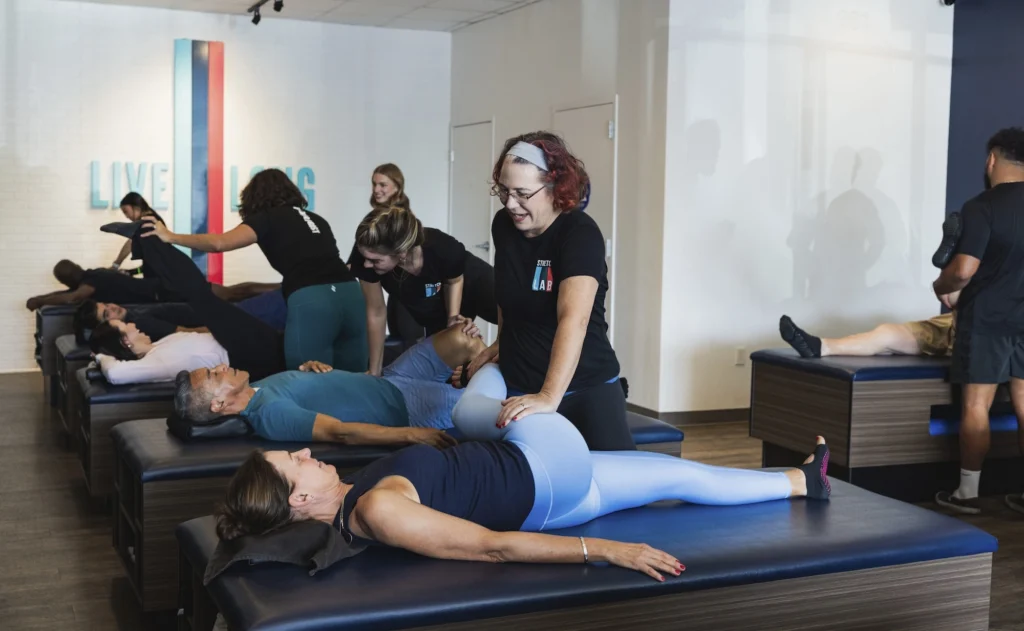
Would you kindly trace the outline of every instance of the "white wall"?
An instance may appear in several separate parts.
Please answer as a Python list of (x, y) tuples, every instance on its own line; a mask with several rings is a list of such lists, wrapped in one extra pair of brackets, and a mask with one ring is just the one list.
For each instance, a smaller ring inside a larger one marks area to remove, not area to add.
[(939, 310), (929, 284), (937, 274), (928, 261), (939, 239), (944, 207), (953, 11), (937, 2), (874, 0), (672, 0), (669, 50), (667, 139), (660, 381), (658, 410), (665, 411), (736, 408), (749, 406), (750, 368), (734, 366), (738, 347), (750, 351), (783, 345), (776, 330), (779, 316), (785, 312), (810, 331), (829, 336), (857, 332), (881, 322), (928, 318)]
[[(59, 288), (49, 272), (58, 258), (68, 257), (90, 267), (110, 264), (122, 242), (97, 231), (100, 224), (122, 218), (116, 210), (90, 210), (90, 161), (99, 159), (107, 170), (112, 161), (173, 162), (173, 50), (175, 38), (225, 41), (225, 165), (239, 165), (240, 187), (253, 166), (311, 166), (316, 172), (316, 209), (331, 222), (344, 257), (351, 246), (355, 225), (368, 209), (369, 175), (376, 164), (392, 160), (403, 168), (415, 210), (427, 225), (447, 226), (448, 139), (451, 39), (449, 34), (310, 23), (267, 18), (256, 28), (244, 17), (48, 0), (0, 0), (0, 266), (6, 270), (0, 289), (0, 371), (31, 367), (33, 318), (23, 307), (26, 297)], [(225, 254), (225, 283), (277, 278), (257, 248)], [(104, 171), (102, 191), (110, 198), (110, 171)], [(238, 216), (229, 212), (224, 225), (234, 227)], [(173, 196), (173, 171), (166, 195)], [(226, 169), (225, 195), (231, 194)]]
[(630, 377), (631, 402), (654, 409), (658, 402), (659, 345), (661, 302), (661, 243), (663, 196), (665, 188), (664, 149), (668, 0), (559, 0), (539, 3), (454, 32), (452, 43), (452, 123), (457, 125), (494, 119), (498, 146), (511, 136), (551, 127), (555, 109), (611, 102), (620, 94), (618, 232), (615, 291), (616, 347), (624, 375)]

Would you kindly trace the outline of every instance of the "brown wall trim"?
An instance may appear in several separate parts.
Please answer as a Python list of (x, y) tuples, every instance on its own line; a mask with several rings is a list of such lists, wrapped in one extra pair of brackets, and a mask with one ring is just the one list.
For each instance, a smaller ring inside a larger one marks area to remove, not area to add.
[(627, 409), (638, 414), (658, 419), (677, 426), (686, 425), (745, 421), (749, 420), (750, 408), (745, 408), (682, 412), (668, 412), (660, 413), (627, 402)]

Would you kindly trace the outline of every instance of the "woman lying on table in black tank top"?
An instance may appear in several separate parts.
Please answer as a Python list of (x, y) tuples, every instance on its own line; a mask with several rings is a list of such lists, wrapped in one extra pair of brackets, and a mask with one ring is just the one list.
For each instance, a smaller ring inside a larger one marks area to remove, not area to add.
[(621, 450), (636, 449), (626, 422), (625, 396), (619, 380), (619, 363), (607, 335), (605, 304), (608, 282), (604, 237), (594, 220), (579, 209), (589, 190), (589, 178), (582, 164), (555, 133), (536, 132), (508, 139), (493, 169), (493, 193), (505, 206), (492, 220), (492, 239), (495, 249), (495, 282), (499, 321), (499, 339), (468, 366), (470, 378), (483, 364), (497, 360), (511, 396), (504, 401), (499, 423), (505, 424), (538, 413), (559, 412), (575, 425), (593, 450)]
[(495, 424), (507, 391), (497, 366), (487, 365), (474, 377), (452, 415), (456, 428), (471, 441), (440, 451), (428, 446), (409, 447), (381, 459), (341, 481), (334, 467), (311, 458), (309, 450), (254, 452), (239, 469), (228, 486), (226, 498), (218, 512), (217, 535), (226, 540), (252, 535), (265, 535), (294, 521), (321, 520), (364, 540), (402, 548), (433, 558), (498, 562), (571, 563), (606, 561), (663, 580), (663, 574), (678, 575), (684, 568), (675, 557), (643, 544), (630, 544), (594, 538), (556, 536), (536, 533), (579, 525), (606, 514), (667, 499), (712, 505), (736, 505), (798, 497), (827, 500), (831, 491), (826, 477), (828, 450), (823, 438), (802, 467), (785, 471), (760, 471), (714, 467), (662, 454), (634, 451), (592, 454), (574, 426), (558, 413), (539, 413), (499, 430)]
[(398, 300), (429, 336), (455, 324), (462, 324), (466, 330), (476, 329), (473, 320), (478, 317), (493, 323), (497, 322), (492, 270), (488, 264), (468, 253), (462, 243), (439, 230), (424, 227), (411, 211), (399, 206), (376, 208), (367, 215), (357, 228), (355, 243), (349, 261), (353, 273), (360, 279), (365, 301), (370, 353), (370, 370), (372, 374), (381, 374), (387, 313), (384, 291), (394, 300)]

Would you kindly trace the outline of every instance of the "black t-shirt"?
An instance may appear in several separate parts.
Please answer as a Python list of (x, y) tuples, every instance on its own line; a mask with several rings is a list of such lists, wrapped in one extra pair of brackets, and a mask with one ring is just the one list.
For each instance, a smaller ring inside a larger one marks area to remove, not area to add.
[(152, 341), (157, 341), (175, 332), (178, 327), (197, 328), (205, 325), (198, 315), (190, 306), (182, 304), (163, 304), (150, 306), (128, 308), (126, 314), (125, 321), (135, 323), (138, 329), (149, 336)]
[(604, 239), (597, 225), (589, 215), (579, 211), (561, 214), (546, 231), (537, 237), (528, 238), (519, 231), (506, 211), (497, 212), (492, 224), (492, 236), (495, 247), (495, 293), (502, 316), (499, 363), (508, 387), (527, 393), (539, 393), (546, 375), (557, 327), (557, 302), (560, 281), (573, 276), (591, 276), (599, 282), (577, 368), (568, 388), (569, 391), (600, 385), (618, 376), (619, 364), (607, 336), (608, 326), (605, 317), (605, 298), (608, 286)]
[(1024, 334), (1024, 183), (1005, 183), (986, 191), (965, 203), (961, 211), (964, 225), (957, 252), (980, 259), (981, 263), (976, 273), (962, 292), (957, 307), (957, 326), (960, 331), (972, 330), (985, 333), (1015, 335)]
[(443, 327), (447, 322), (447, 310), (443, 293), (444, 282), (462, 276), (465, 270), (467, 253), (463, 244), (446, 233), (433, 228), (426, 228), (423, 246), (423, 268), (418, 276), (413, 276), (398, 267), (383, 275), (378, 275), (373, 269), (364, 267), (365, 259), (354, 245), (349, 260), (353, 274), (363, 282), (380, 283), (388, 294), (397, 298), (419, 324), (428, 328), (440, 321)]
[(91, 286), (96, 290), (90, 298), (99, 302), (111, 302), (119, 304), (133, 304), (159, 302), (161, 285), (158, 280), (151, 278), (137, 279), (116, 271), (103, 269), (93, 269), (84, 271), (80, 284)]
[(293, 207), (281, 207), (250, 215), (244, 221), (257, 235), (259, 245), (272, 267), (282, 275), (282, 289), (285, 299), (301, 288), (317, 285), (353, 281), (354, 279), (340, 256), (330, 225), (319, 215)]

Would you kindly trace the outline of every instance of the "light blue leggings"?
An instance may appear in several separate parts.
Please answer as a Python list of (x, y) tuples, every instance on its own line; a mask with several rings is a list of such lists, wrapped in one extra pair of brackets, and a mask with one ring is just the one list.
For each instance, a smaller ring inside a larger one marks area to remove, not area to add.
[(507, 390), (503, 378), (496, 364), (487, 364), (474, 376), (453, 412), (454, 425), (470, 440), (503, 440), (513, 443), (523, 451), (534, 475), (536, 494), (534, 507), (521, 528), (525, 531), (539, 531), (576, 526), (610, 513), (669, 499), (709, 505), (736, 505), (783, 499), (790, 496), (791, 486), (786, 474), (710, 466), (662, 454), (636, 451), (620, 452), (590, 452), (578, 430), (566, 419), (557, 413), (537, 414), (509, 424), (500, 431), (495, 425)]

